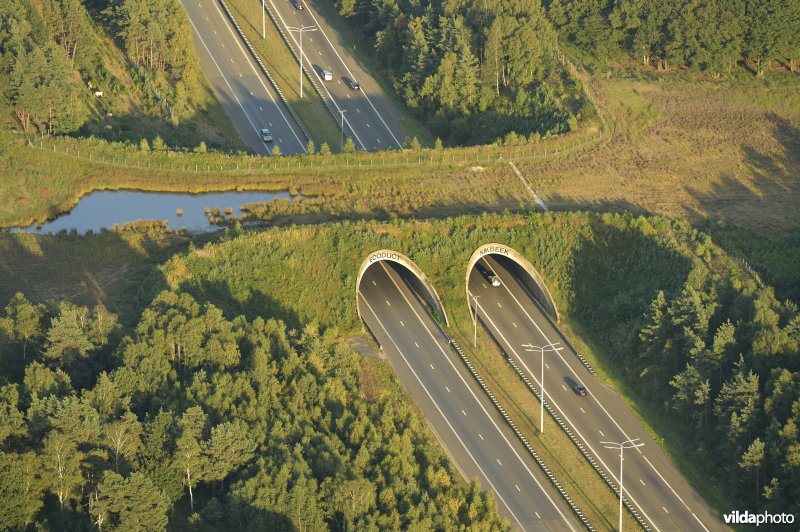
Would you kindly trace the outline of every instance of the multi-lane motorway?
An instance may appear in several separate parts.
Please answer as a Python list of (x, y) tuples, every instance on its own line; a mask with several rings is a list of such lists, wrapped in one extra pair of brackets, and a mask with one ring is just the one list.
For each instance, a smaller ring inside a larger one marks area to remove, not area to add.
[[(189, 17), (196, 49), (203, 70), (240, 136), (248, 147), (256, 153), (263, 155), (270, 154), (274, 144), (278, 146), (282, 154), (306, 153), (306, 139), (245, 47), (229, 20), (222, 11), (217, 0), (180, 0)], [(274, 140), (269, 144), (262, 141), (259, 133), (262, 128), (270, 129)]]
[[(313, 1), (302, 0), (304, 9), (298, 10), (292, 0), (266, 0), (299, 54), (300, 46), (300, 35), (295, 32), (289, 32), (287, 27), (317, 27), (316, 31), (306, 33), (303, 37), (303, 52), (304, 64), (328, 98), (332, 101), (337, 113), (344, 111), (344, 128), (346, 133), (352, 135), (356, 148), (364, 150), (380, 150), (401, 148), (406, 135), (402, 131), (399, 112), (377, 83), (359, 63), (356, 58)], [(331, 71), (333, 79), (329, 81), (322, 80), (322, 70)], [(357, 81), (362, 88), (357, 91), (351, 90), (349, 81)]]
[[(601, 442), (619, 442), (637, 438), (644, 446), (624, 451), (623, 485), (625, 494), (656, 531), (723, 530), (724, 526), (647, 433), (618, 395), (596, 381), (561, 337), (514, 274), (505, 259), (488, 254), (479, 261), (500, 278), (501, 286), (494, 286), (474, 267), (469, 278), (469, 294), (477, 297), (478, 317), (504, 351), (515, 360), (537, 387), (541, 386), (542, 352), (526, 350), (525, 345), (546, 346), (556, 344), (564, 349), (546, 351), (544, 355), (544, 383), (546, 400), (590, 451), (609, 475), (618, 481), (619, 469), (619, 450), (606, 448)], [(586, 396), (578, 396), (573, 389), (577, 385), (583, 385), (589, 390)]]
[(417, 296), (394, 267), (385, 261), (380, 261), (367, 269), (362, 278), (358, 298), (361, 316), (379, 342), (403, 384), (415, 398), (460, 471), (467, 478), (477, 477), (484, 488), (493, 490), (500, 512), (508, 517), (513, 527), (525, 530), (577, 530), (579, 526), (520, 443), (488, 401), (463, 367), (453, 361), (448, 339)]

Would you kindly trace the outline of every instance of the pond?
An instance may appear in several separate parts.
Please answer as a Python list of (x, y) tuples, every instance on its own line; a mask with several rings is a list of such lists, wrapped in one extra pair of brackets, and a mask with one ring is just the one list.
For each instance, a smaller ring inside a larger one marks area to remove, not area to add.
[(277, 199), (291, 199), (289, 192), (228, 192), (195, 194), (148, 192), (124, 190), (120, 191), (96, 191), (82, 197), (77, 205), (69, 212), (39, 226), (34, 225), (16, 230), (41, 234), (75, 230), (81, 235), (90, 230), (96, 232), (139, 220), (150, 220), (167, 221), (169, 228), (175, 230), (185, 229), (190, 232), (202, 232), (220, 228), (209, 222), (205, 209), (219, 208), (224, 214), (226, 208), (231, 208), (235, 217), (243, 214), (239, 207), (244, 204), (268, 202)]

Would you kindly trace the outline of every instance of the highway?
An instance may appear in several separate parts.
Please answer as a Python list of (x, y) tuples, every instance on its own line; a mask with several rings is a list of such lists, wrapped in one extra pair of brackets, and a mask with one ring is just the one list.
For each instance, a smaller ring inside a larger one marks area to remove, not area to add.
[[(217, 97), (225, 109), (240, 136), (248, 147), (257, 154), (268, 155), (276, 144), (284, 155), (306, 153), (306, 139), (297, 125), (260, 70), (216, 0), (180, 0), (188, 15), (193, 34), (193, 38), (201, 66)], [(261, 128), (268, 128), (273, 136), (273, 143), (266, 143), (261, 140), (260, 133)]]
[(546, 478), (468, 373), (454, 358), (450, 350), (448, 337), (444, 334), (421, 301), (393, 266), (380, 261), (366, 270), (362, 278), (358, 300), (361, 315), (388, 357), (400, 380), (424, 412), (434, 432), (445, 447), (459, 470), (467, 479), (477, 477), (484, 489), (493, 489), (500, 513), (508, 517), (514, 529), (531, 530), (575, 530), (580, 528), (563, 502), (548, 484)]
[[(541, 386), (542, 353), (527, 351), (523, 345), (548, 346), (551, 342), (564, 349), (544, 351), (544, 380), (546, 400), (595, 457), (608, 475), (618, 482), (620, 462), (618, 450), (604, 448), (603, 441), (618, 442), (637, 438), (644, 446), (624, 451), (623, 485), (625, 494), (656, 531), (723, 530), (727, 529), (646, 432), (620, 397), (610, 389), (598, 383), (577, 357), (508, 266), (508, 259), (486, 254), (479, 262), (500, 277), (501, 285), (494, 288), (476, 268), (469, 274), (469, 296), (477, 296), (478, 317), (505, 353), (513, 358), (537, 387)], [(589, 393), (581, 397), (574, 392), (574, 386), (583, 384)]]
[[(287, 27), (315, 26), (317, 30), (303, 34), (303, 51), (304, 65), (327, 96), (332, 101), (337, 113), (344, 109), (345, 133), (351, 134), (357, 148), (363, 150), (400, 149), (405, 138), (400, 122), (400, 113), (373, 78), (363, 68), (313, 1), (303, 0), (304, 9), (297, 11), (292, 0), (267, 0), (273, 12), (298, 53), (300, 53), (300, 33), (288, 31)], [(332, 80), (324, 81), (321, 74), (322, 70), (329, 70), (334, 75)], [(348, 85), (351, 80), (359, 82), (362, 90), (352, 91)]]

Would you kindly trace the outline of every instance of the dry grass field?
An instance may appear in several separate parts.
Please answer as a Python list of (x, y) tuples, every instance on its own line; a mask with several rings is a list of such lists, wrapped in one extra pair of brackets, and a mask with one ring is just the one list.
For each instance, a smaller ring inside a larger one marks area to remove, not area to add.
[(792, 80), (768, 83), (754, 81), (746, 84), (676, 81), (637, 81), (613, 80), (595, 81), (594, 90), (613, 125), (614, 132), (610, 141), (579, 157), (539, 163), (533, 162), (520, 164), (550, 207), (558, 209), (633, 210), (679, 217), (718, 219), (741, 224), (761, 232), (778, 232), (800, 224), (800, 83)]

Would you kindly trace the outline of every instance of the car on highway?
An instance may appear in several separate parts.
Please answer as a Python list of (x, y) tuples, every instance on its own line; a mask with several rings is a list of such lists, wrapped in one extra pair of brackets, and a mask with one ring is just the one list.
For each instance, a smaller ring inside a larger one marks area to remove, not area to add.
[(351, 90), (355, 91), (359, 91), (361, 88), (360, 83), (354, 80), (352, 80), (349, 82), (349, 86)]
[(273, 141), (273, 137), (269, 129), (265, 128), (262, 128), (260, 134), (261, 138), (263, 142), (271, 142)]
[(324, 81), (332, 81), (333, 79), (333, 75), (331, 71), (327, 70), (322, 70), (322, 76)]
[(501, 286), (501, 282), (499, 277), (490, 269), (483, 265), (477, 262), (476, 268), (483, 277), (494, 287)]
[(585, 386), (578, 384), (577, 384), (573, 386), (573, 390), (576, 395), (580, 396), (584, 396), (588, 395), (588, 391)]
[(294, 0), (293, 3), (295, 9), (299, 10), (303, 10), (304, 8), (303, 4), (302, 4), (301, 0)]

